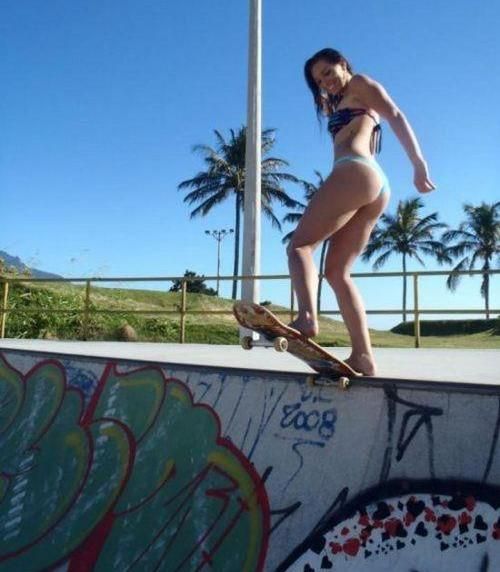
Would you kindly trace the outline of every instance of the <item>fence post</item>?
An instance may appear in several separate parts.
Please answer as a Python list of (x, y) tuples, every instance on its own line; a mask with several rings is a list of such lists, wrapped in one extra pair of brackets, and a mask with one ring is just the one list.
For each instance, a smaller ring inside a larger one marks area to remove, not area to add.
[(6, 280), (4, 283), (2, 301), (1, 313), (0, 322), (0, 338), (4, 339), (5, 335), (5, 328), (7, 316), (7, 305), (9, 289), (9, 282)]
[(84, 305), (83, 328), (83, 337), (86, 342), (88, 338), (89, 323), (90, 317), (90, 294), (91, 284), (90, 280), (87, 280), (86, 283), (85, 300)]
[(180, 343), (185, 343), (185, 330), (186, 310), (187, 284), (186, 280), (182, 280), (181, 299), (181, 305), (180, 328)]
[(420, 329), (419, 306), (418, 279), (418, 275), (416, 272), (413, 277), (414, 278), (413, 282), (414, 298), (414, 328), (415, 344), (415, 348), (420, 348)]

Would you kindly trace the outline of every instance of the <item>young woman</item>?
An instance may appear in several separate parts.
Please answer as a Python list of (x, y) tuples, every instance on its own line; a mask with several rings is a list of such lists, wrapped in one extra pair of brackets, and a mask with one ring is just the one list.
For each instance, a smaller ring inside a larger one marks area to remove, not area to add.
[(387, 121), (398, 138), (414, 167), (414, 183), (419, 192), (426, 193), (436, 188), (429, 178), (427, 166), (413, 131), (406, 118), (381, 85), (367, 76), (354, 74), (349, 63), (338, 51), (327, 48), (316, 53), (305, 64), (305, 78), (312, 93), (318, 116), (322, 113), (328, 117), (328, 128), (333, 137), (335, 158), (332, 172), (311, 200), (294, 233), (287, 251), (292, 282), (298, 301), (298, 317), (291, 325), (309, 338), (318, 334), (318, 318), (315, 307), (317, 287), (317, 273), (313, 260), (313, 250), (326, 239), (330, 242), (325, 263), (325, 275), (335, 293), (341, 313), (351, 338), (352, 353), (346, 361), (356, 370), (366, 375), (376, 375), (376, 366), (371, 347), (364, 307), (359, 293), (350, 276), (351, 267), (367, 243), (372, 230), (388, 203), (390, 191), (388, 180), (373, 156), (380, 150), (381, 138), (380, 117)]

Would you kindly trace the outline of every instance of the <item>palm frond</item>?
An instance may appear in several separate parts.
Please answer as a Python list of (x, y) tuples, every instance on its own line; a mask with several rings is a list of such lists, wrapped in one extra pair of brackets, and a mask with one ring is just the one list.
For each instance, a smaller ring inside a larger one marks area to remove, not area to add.
[(280, 158), (272, 157), (267, 157), (262, 159), (261, 164), (263, 170), (273, 170), (279, 168), (286, 167), (290, 166), (289, 165), (288, 161)]
[(273, 200), (278, 202), (282, 205), (286, 207), (295, 209), (301, 206), (301, 203), (293, 199), (282, 189), (278, 187), (274, 187), (265, 185), (261, 188), (263, 199), (270, 202)]
[(446, 282), (447, 287), (452, 291), (455, 291), (460, 281), (461, 276), (457, 273), (464, 271), (463, 270), (468, 266), (469, 262), (468, 256), (459, 262), (454, 268), (449, 275)]
[(290, 212), (292, 213), (288, 213), (283, 219), (282, 222), (286, 223), (297, 224), (302, 217), (302, 213), (298, 213)]
[(380, 256), (374, 261), (373, 266), (372, 265), (373, 270), (377, 270), (382, 267), (391, 255), (393, 252), (392, 250), (388, 250)]
[(282, 172), (263, 172), (262, 177), (263, 180), (267, 180), (271, 179), (279, 183), (285, 181), (294, 183), (299, 184), (299, 179), (293, 175), (288, 173)]
[(389, 250), (393, 251), (393, 242), (381, 234), (377, 236), (374, 231), (370, 240), (366, 246), (362, 254), (362, 260), (369, 261), (374, 254), (383, 250)]
[(284, 236), (281, 241), (284, 245), (285, 244), (289, 243), (295, 231), (295, 229), (292, 231), (291, 231)]
[(209, 213), (212, 209), (223, 201), (226, 197), (226, 192), (223, 190), (218, 193), (212, 195), (204, 201), (196, 208), (190, 213), (190, 218), (195, 218), (198, 216), (204, 216)]
[(267, 205), (263, 205), (262, 207), (262, 211), (267, 218), (271, 221), (272, 226), (276, 228), (280, 231), (282, 230), (281, 224), (277, 217), (275, 215), (271, 207)]
[(455, 230), (451, 229), (443, 233), (441, 237), (442, 240), (447, 243), (452, 241), (459, 240), (475, 239), (474, 233), (467, 232), (459, 229)]
[[(424, 262), (420, 256), (417, 250), (412, 251), (410, 254), (411, 257), (416, 259), (421, 265), (425, 267), (425, 263)], [(434, 252), (430, 250), (429, 250), (429, 252)]]
[(220, 149), (224, 148), (226, 145), (227, 144), (225, 139), (221, 133), (216, 129), (214, 129), (214, 133), (217, 141), (217, 143)]

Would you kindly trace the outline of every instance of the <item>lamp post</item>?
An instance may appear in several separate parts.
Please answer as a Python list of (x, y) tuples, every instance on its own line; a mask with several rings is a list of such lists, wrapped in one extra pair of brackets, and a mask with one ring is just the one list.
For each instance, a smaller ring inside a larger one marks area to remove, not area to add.
[[(248, 68), (247, 119), (245, 169), (243, 244), (242, 273), (247, 276), (255, 276), (260, 274), (261, 227), (261, 127), (262, 41), (262, 0), (249, 0), (249, 35)], [(259, 302), (259, 281), (254, 279), (243, 279), (241, 289), (243, 301), (250, 302)], [(240, 336), (250, 335), (255, 336), (250, 332), (244, 332), (240, 328)]]
[(217, 288), (216, 286), (217, 297), (219, 294), (219, 287), (220, 265), (220, 257), (221, 241), (229, 234), (231, 234), (235, 231), (231, 228), (229, 229), (211, 230), (205, 230), (205, 234), (212, 236), (217, 242)]

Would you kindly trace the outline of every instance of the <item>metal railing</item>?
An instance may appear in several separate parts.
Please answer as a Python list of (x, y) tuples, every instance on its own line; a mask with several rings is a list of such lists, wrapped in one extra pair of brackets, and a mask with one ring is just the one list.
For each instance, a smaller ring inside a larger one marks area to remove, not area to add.
[[(233, 276), (201, 276), (131, 277), (122, 277), (106, 278), (102, 277), (78, 278), (43, 278), (0, 276), (2, 291), (0, 311), (0, 338), (4, 338), (8, 315), (15, 312), (26, 314), (41, 312), (41, 313), (64, 314), (79, 312), (83, 314), (83, 339), (88, 339), (90, 320), (92, 315), (101, 314), (128, 314), (179, 315), (180, 326), (179, 339), (180, 343), (186, 343), (186, 318), (188, 314), (193, 315), (232, 315), (232, 310), (188, 310), (187, 301), (187, 284), (192, 281), (206, 281), (278, 280), (290, 280), (290, 275)], [(95, 309), (91, 307), (91, 288), (94, 283), (106, 283), (161, 282), (180, 282), (181, 302), (176, 310), (168, 310)], [(9, 286), (16, 283), (69, 283), (74, 284), (84, 283), (85, 287), (83, 308), (59, 309), (37, 307), (26, 309), (9, 308)], [(351, 278), (400, 278), (405, 276), (413, 279), (413, 308), (366, 310), (368, 315), (398, 315), (404, 312), (414, 316), (414, 329), (415, 347), (420, 347), (420, 316), (425, 315), (487, 314), (500, 314), (500, 309), (495, 308), (487, 310), (470, 308), (460, 309), (420, 309), (419, 296), (419, 281), (421, 277), (440, 276), (448, 276), (451, 271), (423, 271), (419, 272), (396, 272), (354, 273)], [(276, 313), (289, 315), (292, 321), (295, 315), (293, 290), (290, 283), (290, 308)], [(500, 270), (492, 270), (486, 271), (477, 270), (458, 272), (457, 275), (490, 275), (499, 274)], [(340, 315), (340, 310), (320, 310), (319, 315)]]

